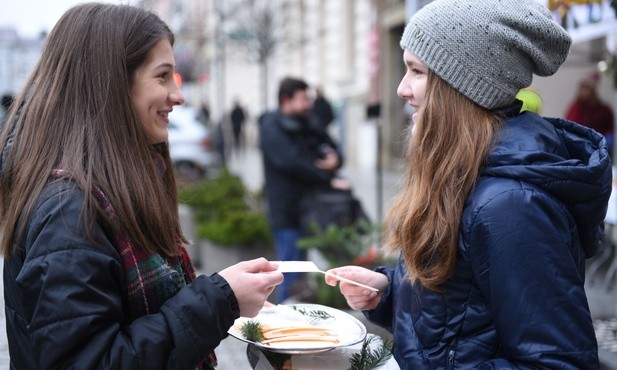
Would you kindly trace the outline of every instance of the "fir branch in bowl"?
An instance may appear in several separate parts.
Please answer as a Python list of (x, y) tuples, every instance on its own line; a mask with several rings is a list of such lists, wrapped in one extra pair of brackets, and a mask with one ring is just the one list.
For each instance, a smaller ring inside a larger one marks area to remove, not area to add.
[(379, 337), (375, 336), (372, 336), (366, 338), (363, 342), (362, 347), (360, 352), (353, 354), (353, 355), (350, 361), (350, 366), (347, 370), (368, 370), (375, 369), (383, 365), (392, 355), (391, 351), (392, 347), (391, 341), (387, 340), (378, 348), (373, 350), (369, 347), (371, 343)]
[(261, 342), (265, 339), (263, 334), (263, 330), (259, 322), (255, 320), (248, 320), (241, 326), (240, 330), (243, 336), (248, 340), (254, 342)]
[(334, 316), (327, 312), (323, 310), (308, 310), (304, 308), (300, 307), (292, 306), (292, 308), (301, 314), (312, 318), (315, 319), (325, 320), (333, 318)]

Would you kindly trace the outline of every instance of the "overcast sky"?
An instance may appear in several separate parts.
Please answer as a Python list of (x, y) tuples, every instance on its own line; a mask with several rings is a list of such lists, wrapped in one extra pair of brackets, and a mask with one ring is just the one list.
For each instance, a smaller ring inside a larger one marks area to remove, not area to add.
[[(8, 0), (3, 2), (0, 12), (0, 27), (9, 26), (15, 27), (22, 38), (30, 38), (38, 36), (41, 31), (45, 31), (49, 32), (65, 11), (71, 7), (79, 3), (88, 2), (87, 0)], [(135, 1), (125, 0), (98, 0), (103, 2), (118, 3), (135, 3)]]

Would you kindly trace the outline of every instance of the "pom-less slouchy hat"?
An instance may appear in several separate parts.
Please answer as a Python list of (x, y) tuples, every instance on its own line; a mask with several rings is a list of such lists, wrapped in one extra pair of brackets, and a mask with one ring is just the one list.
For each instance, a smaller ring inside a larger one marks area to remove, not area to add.
[(405, 28), (400, 45), (419, 58), (430, 69), (458, 91), (481, 106), (491, 110), (513, 103), (518, 90), (531, 85), (532, 75), (549, 76), (555, 73), (567, 57), (572, 40), (567, 32), (553, 20), (547, 8), (534, 0), (437, 0), (424, 7), (413, 16)]

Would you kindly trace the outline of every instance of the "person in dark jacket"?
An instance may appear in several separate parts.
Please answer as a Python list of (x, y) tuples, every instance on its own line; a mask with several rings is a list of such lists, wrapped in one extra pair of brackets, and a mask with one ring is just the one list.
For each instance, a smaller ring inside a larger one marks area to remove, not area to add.
[(233, 108), (230, 114), (230, 119), (232, 126), (232, 130), (234, 141), (234, 149), (237, 151), (241, 149), (244, 143), (243, 144), (242, 130), (246, 120), (246, 114), (239, 101), (235, 100)]
[[(568, 55), (571, 40), (567, 32), (552, 20), (550, 12), (535, 0), (495, 0), (475, 1), (437, 0), (425, 6), (411, 18), (400, 41), (407, 70), (396, 92), (415, 109), (407, 154), (406, 182), (384, 220), (384, 244), (401, 255), (395, 267), (382, 266), (373, 271), (351, 265), (329, 271), (379, 289), (378, 293), (341, 282), (339, 288), (351, 307), (362, 311), (372, 321), (393, 331), (394, 356), (402, 369), (599, 369), (598, 349), (584, 287), (586, 258), (594, 255), (601, 244), (604, 218), (611, 189), (611, 166), (605, 139), (595, 131), (566, 120), (543, 118), (531, 111), (521, 111), (522, 103), (514, 99), (518, 91), (531, 83), (533, 74), (547, 76), (555, 73)], [(336, 285), (335, 277), (326, 276), (326, 283)]]
[(276, 265), (264, 259), (241, 262), (212, 275), (197, 277), (185, 248), (179, 221), (175, 178), (167, 142), (168, 114), (185, 99), (174, 79), (173, 32), (154, 14), (133, 6), (87, 3), (67, 10), (50, 33), (39, 62), (17, 98), (10, 119), (0, 137), (0, 214), (1, 244), (4, 261), (4, 298), (11, 369), (213, 369), (217, 361), (213, 352), (238, 316), (255, 316), (275, 286), (284, 280)]
[(320, 88), (316, 88), (315, 91), (316, 96), (313, 102), (311, 113), (313, 116), (313, 120), (317, 128), (323, 131), (327, 132), (328, 127), (335, 118), (333, 109), (330, 103), (326, 98)]
[(12, 94), (6, 94), (1, 97), (1, 104), (2, 112), (0, 112), (0, 129), (2, 128), (4, 124), (8, 119), (8, 114), (12, 105), (14, 99)]
[[(265, 179), (265, 193), (267, 198), (270, 224), (274, 235), (279, 260), (287, 261), (307, 259), (305, 251), (298, 249), (295, 243), (300, 236), (300, 203), (303, 197), (311, 188), (331, 186), (342, 187), (345, 180), (335, 177), (335, 170), (342, 165), (342, 158), (334, 141), (324, 132), (313, 128), (309, 123), (309, 115), (311, 103), (307, 94), (308, 86), (305, 81), (289, 77), (282, 80), (279, 87), (279, 109), (265, 114), (260, 119), (260, 145), (263, 155)], [(291, 296), (292, 287), (302, 276), (294, 273), (285, 275), (285, 280), (277, 290), (279, 303)]]
[(575, 98), (568, 107), (564, 118), (575, 122), (593, 129), (606, 137), (609, 148), (612, 148), (614, 127), (614, 115), (611, 107), (598, 96), (597, 87), (599, 76), (594, 74), (590, 77), (582, 79), (579, 83), (577, 93)]

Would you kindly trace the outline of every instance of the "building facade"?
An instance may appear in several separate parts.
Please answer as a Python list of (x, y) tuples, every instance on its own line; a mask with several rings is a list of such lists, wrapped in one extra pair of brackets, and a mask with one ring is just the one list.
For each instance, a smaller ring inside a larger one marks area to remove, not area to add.
[[(404, 72), (399, 42), (407, 18), (431, 0), (140, 0), (136, 4), (157, 12), (177, 34), (176, 61), (185, 81), (182, 87), (187, 97), (187, 104), (198, 107), (206, 102), (216, 123), (224, 120), (235, 100), (239, 100), (253, 118), (253, 125), (249, 124), (249, 135), (256, 140), (255, 118), (266, 110), (277, 108), (277, 84), (284, 76), (296, 76), (323, 90), (335, 107), (338, 118), (331, 131), (344, 147), (348, 163), (362, 166), (396, 168), (403, 155), (409, 114), (408, 107), (396, 94), (396, 88)], [(551, 9), (556, 20), (563, 23), (573, 37), (574, 43), (569, 57), (557, 74), (547, 78), (535, 78), (532, 84), (544, 99), (543, 115), (562, 116), (568, 104), (574, 97), (578, 80), (598, 70), (598, 65), (617, 52), (617, 24), (615, 12), (608, 1), (559, 0), (537, 0)], [(0, 29), (0, 93), (15, 93), (37, 62), (44, 40), (22, 40), (12, 29)], [(599, 86), (600, 97), (615, 104), (615, 90), (611, 79), (602, 75)], [(569, 5), (567, 15), (560, 6), (565, 3)]]
[(21, 38), (15, 29), (11, 28), (4, 28), (0, 27), (0, 95), (10, 94), (15, 95), (23, 85), (40, 57), (44, 41), (45, 34), (35, 39), (29, 39)]

